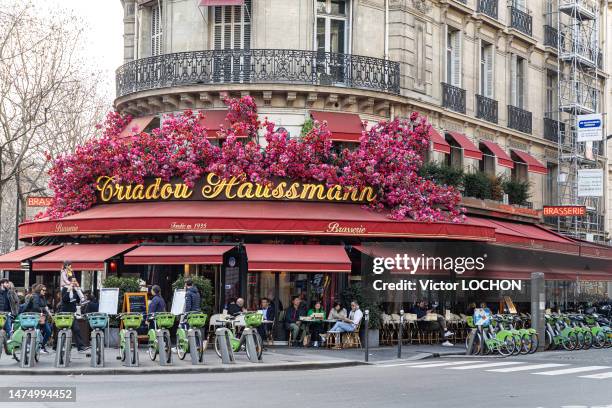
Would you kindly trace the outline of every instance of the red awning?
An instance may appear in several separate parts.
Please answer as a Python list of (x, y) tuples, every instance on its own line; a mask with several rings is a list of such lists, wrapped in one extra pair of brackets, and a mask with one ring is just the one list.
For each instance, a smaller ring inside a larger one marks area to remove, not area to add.
[(244, 0), (200, 0), (200, 6), (232, 6), (237, 5), (235, 6), (240, 6), (244, 4)]
[(48, 246), (27, 246), (0, 256), (0, 270), (21, 270), (21, 262), (23, 262), (38, 257), (55, 250), (61, 247), (61, 245), (52, 245)]
[[(226, 129), (230, 128), (230, 123), (226, 119), (228, 112), (226, 108), (222, 110), (211, 110), (203, 111), (204, 118), (200, 120), (199, 125), (205, 127), (208, 131), (207, 138), (211, 139), (215, 139), (219, 138), (218, 132), (220, 131), (222, 127)], [(246, 135), (238, 134), (235, 136), (240, 138), (244, 137), (248, 137)]]
[(438, 223), (392, 220), (383, 214), (368, 210), (357, 204), (263, 201), (254, 202), (242, 201), (186, 201), (175, 202), (126, 203), (97, 205), (86, 211), (57, 220), (41, 219), (21, 224), (19, 230), (21, 239), (49, 236), (96, 234), (121, 235), (128, 234), (226, 233), (231, 234), (345, 236), (404, 238), (430, 238), (485, 241), (494, 239), (494, 229), (458, 223)]
[(137, 134), (145, 130), (150, 123), (155, 119), (155, 116), (143, 116), (145, 117), (135, 118), (130, 121), (130, 122), (116, 138), (121, 139), (126, 138), (133, 134)]
[(428, 134), (434, 151), (436, 151), (447, 154), (450, 154), (451, 149), (450, 146), (438, 131), (434, 127), (430, 127)]
[(67, 245), (57, 250), (40, 257), (34, 260), (32, 268), (35, 271), (60, 271), (64, 261), (71, 261), (73, 270), (103, 270), (105, 261), (127, 251), (135, 246), (135, 244), (81, 244), (77, 245)]
[(447, 135), (455, 141), (462, 148), (464, 153), (464, 157), (478, 160), (482, 160), (482, 153), (467, 136), (461, 133), (457, 132), (447, 132)]
[(359, 142), (363, 131), (362, 122), (358, 114), (333, 112), (311, 111), (310, 113), (313, 120), (320, 122), (327, 122), (327, 126), (331, 133), (331, 138), (333, 141), (346, 142)]
[(516, 155), (521, 162), (527, 164), (529, 173), (530, 172), (542, 174), (547, 174), (547, 167), (540, 162), (528, 153), (519, 150), (511, 149), (511, 153)]
[(247, 254), (249, 271), (273, 271), (318, 272), (344, 272), (349, 273), (351, 270), (351, 262), (343, 246), (337, 245), (285, 245), (263, 244), (245, 244)]
[(234, 246), (224, 245), (215, 246), (183, 245), (152, 245), (150, 246), (141, 246), (129, 252), (124, 255), (124, 263), (127, 265), (171, 265), (194, 264), (223, 264), (223, 255), (228, 251), (234, 248)]
[(501, 166), (507, 167), (512, 169), (514, 167), (514, 163), (511, 158), (497, 143), (490, 141), (481, 141), (481, 144), (485, 146), (488, 149), (495, 155), (497, 159), (497, 163)]

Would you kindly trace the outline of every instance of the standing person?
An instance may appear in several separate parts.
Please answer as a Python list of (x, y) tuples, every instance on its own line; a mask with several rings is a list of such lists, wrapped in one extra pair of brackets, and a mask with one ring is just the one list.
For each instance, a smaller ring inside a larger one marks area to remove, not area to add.
[[(19, 299), (14, 289), (11, 282), (6, 278), (2, 278), (0, 281), (0, 312), (9, 313), (16, 317), (19, 312)], [(8, 337), (11, 335), (12, 327), (12, 320), (11, 316), (7, 316), (4, 328)]]
[(166, 311), (166, 303), (161, 294), (161, 288), (157, 285), (153, 285), (151, 289), (151, 293), (153, 296), (151, 301), (149, 305), (149, 313), (157, 313)]
[(303, 308), (301, 306), (301, 298), (298, 296), (294, 296), (292, 299), (292, 303), (290, 307), (286, 310), (285, 319), (285, 329), (291, 332), (291, 337), (295, 346), (299, 346), (302, 332), (302, 323), (299, 318), (305, 315)]
[[(62, 306), (61, 311), (68, 313), (76, 313), (78, 304), (84, 300), (84, 297), (77, 279), (73, 277), (70, 284), (62, 288)], [(83, 343), (80, 329), (77, 323), (76, 317), (73, 321), (72, 329), (73, 337), (77, 345), (77, 350), (82, 353), (86, 351), (86, 348)]]
[[(322, 319), (318, 318), (312, 320), (309, 325), (311, 337), (310, 341), (314, 347), (318, 347), (319, 345), (320, 336), (323, 332), (323, 324)], [(322, 307), (321, 301), (316, 300), (314, 303), (312, 308), (308, 310), (307, 316), (313, 316), (315, 313), (324, 317), (325, 315), (325, 311)]]
[(186, 292), (185, 297), (185, 302), (184, 313), (193, 312), (201, 312), (201, 297), (199, 292), (197, 288), (193, 284), (192, 279), (188, 278), (185, 281), (185, 288)]
[(43, 338), (41, 346), (41, 352), (47, 354), (46, 345), (52, 333), (51, 326), (49, 322), (50, 318), (50, 312), (47, 305), (46, 296), (47, 289), (45, 285), (41, 284), (38, 284), (33, 287), (33, 292), (30, 303), (26, 307), (25, 312), (39, 313), (41, 316), (39, 327), (43, 335)]

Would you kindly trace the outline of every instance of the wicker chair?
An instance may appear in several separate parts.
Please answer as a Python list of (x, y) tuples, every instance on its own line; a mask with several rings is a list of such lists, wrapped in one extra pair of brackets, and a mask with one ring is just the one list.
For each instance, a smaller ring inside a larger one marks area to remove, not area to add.
[(361, 321), (356, 327), (354, 331), (341, 333), (343, 336), (342, 343), (342, 347), (347, 348), (362, 348), (362, 344), (360, 338), (360, 334), (359, 336), (360, 331)]

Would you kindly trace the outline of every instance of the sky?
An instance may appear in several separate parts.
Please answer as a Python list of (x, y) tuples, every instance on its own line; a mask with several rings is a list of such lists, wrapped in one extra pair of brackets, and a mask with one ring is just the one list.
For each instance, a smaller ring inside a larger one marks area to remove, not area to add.
[(114, 85), (115, 81), (114, 72), (123, 62), (123, 11), (120, 0), (33, 0), (37, 7), (40, 3), (41, 12), (50, 7), (73, 10), (75, 15), (82, 18), (88, 28), (85, 33), (85, 40), (88, 45), (84, 51), (86, 59), (98, 69), (102, 71), (106, 82), (104, 86), (105, 93), (113, 97), (115, 96)]

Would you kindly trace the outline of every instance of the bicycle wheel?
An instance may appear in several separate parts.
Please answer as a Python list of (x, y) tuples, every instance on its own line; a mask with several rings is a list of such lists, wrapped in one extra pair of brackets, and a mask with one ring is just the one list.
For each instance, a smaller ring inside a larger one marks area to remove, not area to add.
[(593, 336), (591, 332), (585, 330), (583, 333), (583, 343), (582, 348), (586, 350), (591, 348), (593, 344)]
[(512, 350), (512, 355), (518, 355), (521, 353), (523, 344), (522, 345), (522, 340), (521, 336), (517, 336), (512, 336), (512, 340), (514, 343), (514, 350)]
[(153, 342), (154, 343), (149, 343), (147, 351), (151, 361), (155, 361), (157, 357), (158, 351), (155, 343)]
[(599, 349), (605, 347), (606, 343), (606, 338), (604, 333), (600, 331), (601, 332), (599, 332), (593, 336), (593, 344), (592, 344), (594, 348)]
[(188, 340), (186, 337), (186, 333), (183, 329), (179, 329), (182, 331), (177, 332), (177, 345), (176, 343), (177, 355), (180, 360), (184, 360), (188, 350)]
[(166, 357), (166, 363), (171, 363), (172, 359), (171, 341), (169, 332), (164, 332), (163, 338), (164, 340), (164, 344), (163, 346), (165, 351)]
[(520, 354), (521, 354), (525, 355), (530, 353), (532, 348), (531, 337), (527, 332), (520, 337), (521, 342), (520, 343), (521, 347), (520, 348)]
[(547, 329), (545, 332), (545, 350), (550, 350), (554, 348), (554, 343), (552, 334)]
[(531, 333), (531, 345), (530, 354), (532, 354), (536, 352), (539, 346), (539, 337), (537, 333), (533, 333), (532, 335)]
[(65, 362), (66, 354), (66, 349), (65, 351), (66, 345), (66, 337), (64, 332), (60, 331), (58, 335), (57, 345), (56, 348), (57, 352), (59, 355), (59, 361), (61, 365)]
[(561, 345), (562, 343), (563, 348), (569, 351), (575, 350), (578, 344), (578, 340), (575, 333), (571, 333), (567, 336), (562, 338)]
[(499, 342), (498, 345), (497, 350), (499, 354), (505, 357), (509, 356), (513, 354), (516, 348), (516, 344), (513, 337), (511, 336), (507, 336), (504, 340)]
[(215, 342), (214, 347), (215, 345), (215, 351), (218, 357), (221, 358), (220, 345), (220, 341), (221, 341), (220, 337), (216, 336), (215, 337)]
[(472, 354), (476, 355), (480, 355), (483, 346), (482, 335), (481, 337), (480, 333), (476, 332), (474, 335), (474, 339), (472, 343)]

